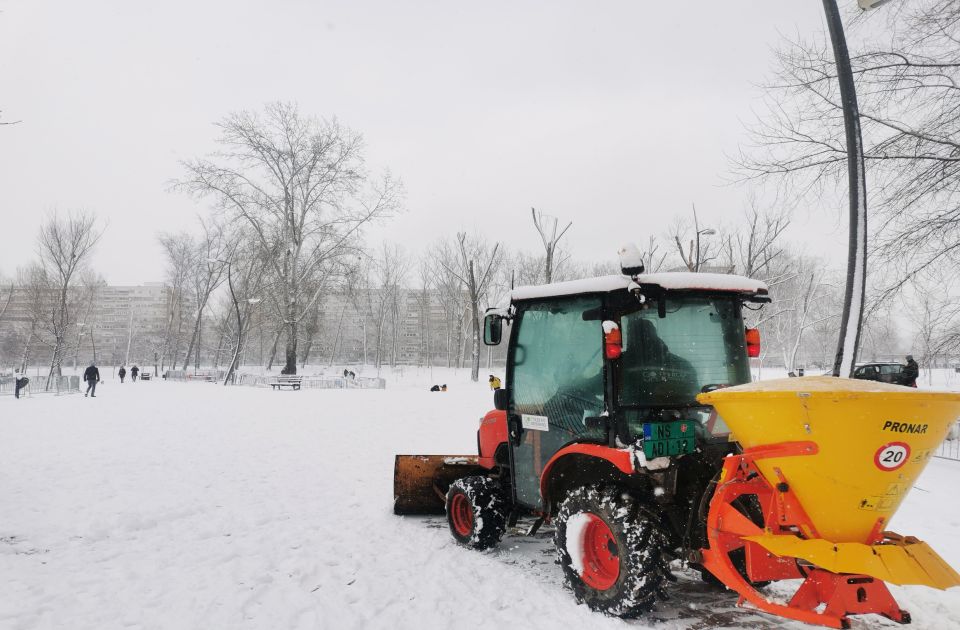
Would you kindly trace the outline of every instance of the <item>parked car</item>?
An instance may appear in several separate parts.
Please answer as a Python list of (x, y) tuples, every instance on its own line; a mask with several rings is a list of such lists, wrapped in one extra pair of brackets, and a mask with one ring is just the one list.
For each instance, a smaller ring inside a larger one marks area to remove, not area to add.
[(864, 363), (856, 367), (853, 377), (857, 379), (872, 380), (881, 382), (901, 385), (905, 385), (906, 381), (902, 374), (903, 364), (888, 362)]

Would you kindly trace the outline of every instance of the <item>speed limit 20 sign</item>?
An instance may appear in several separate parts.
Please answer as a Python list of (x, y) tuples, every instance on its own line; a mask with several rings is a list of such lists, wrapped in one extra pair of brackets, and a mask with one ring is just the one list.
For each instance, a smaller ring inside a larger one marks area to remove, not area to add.
[(877, 468), (883, 471), (894, 471), (906, 464), (910, 457), (910, 449), (909, 445), (903, 442), (891, 442), (879, 448), (875, 455), (874, 462)]

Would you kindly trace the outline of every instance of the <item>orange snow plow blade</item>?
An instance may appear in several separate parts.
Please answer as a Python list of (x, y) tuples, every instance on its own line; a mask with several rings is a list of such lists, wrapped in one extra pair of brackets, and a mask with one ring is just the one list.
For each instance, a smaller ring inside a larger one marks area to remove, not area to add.
[(445, 493), (454, 480), (482, 472), (483, 468), (478, 465), (478, 456), (454, 455), (397, 455), (395, 459), (394, 484), (394, 513), (400, 515), (418, 515), (441, 514), (445, 513)]

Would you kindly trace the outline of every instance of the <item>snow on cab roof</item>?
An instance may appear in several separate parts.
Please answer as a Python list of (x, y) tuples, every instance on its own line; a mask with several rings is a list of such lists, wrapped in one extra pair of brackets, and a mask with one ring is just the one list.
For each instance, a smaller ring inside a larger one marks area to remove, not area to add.
[[(764, 282), (735, 275), (710, 273), (664, 272), (637, 275), (637, 282), (641, 285), (654, 285), (671, 290), (702, 290), (725, 291), (750, 294), (766, 294), (768, 289)], [(511, 301), (528, 300), (533, 299), (590, 293), (604, 293), (627, 289), (634, 280), (621, 274), (541, 285), (518, 287), (510, 293)]]

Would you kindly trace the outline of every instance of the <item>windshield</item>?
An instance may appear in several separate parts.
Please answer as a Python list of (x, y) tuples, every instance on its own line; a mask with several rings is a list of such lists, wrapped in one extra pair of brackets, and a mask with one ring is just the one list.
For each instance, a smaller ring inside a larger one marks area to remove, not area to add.
[(618, 397), (621, 406), (681, 406), (696, 405), (695, 396), (706, 389), (750, 382), (750, 371), (745, 347), (744, 328), (738, 299), (730, 297), (692, 296), (666, 297), (664, 318), (659, 317), (657, 301), (649, 298), (642, 309), (622, 316), (623, 347), (618, 384)]

